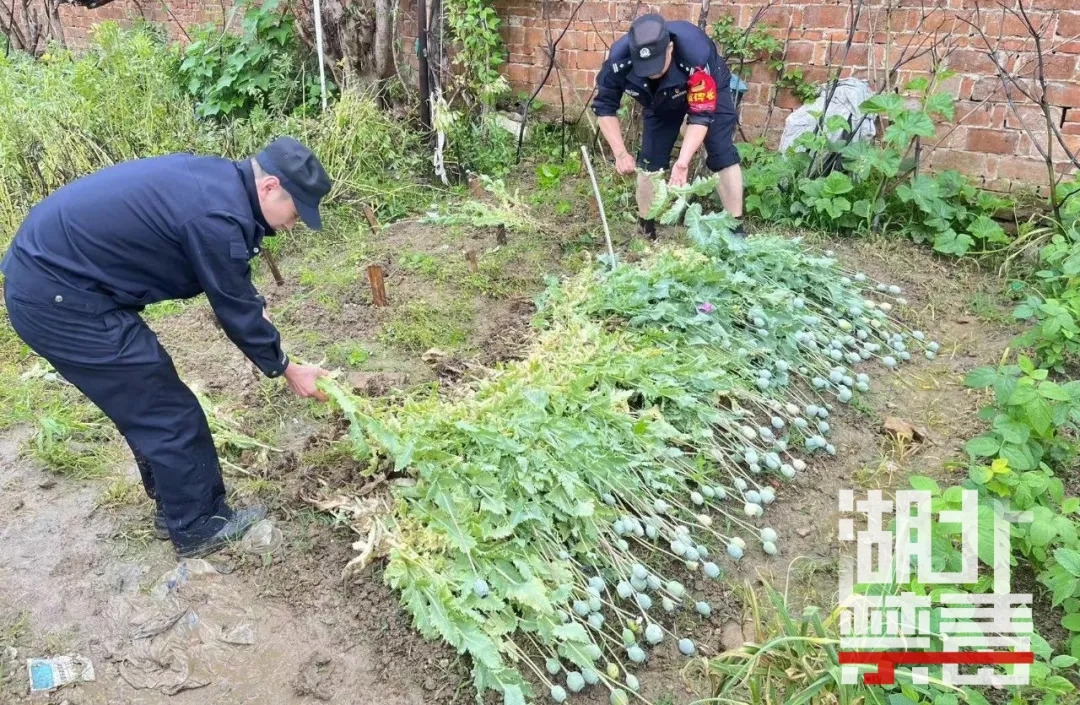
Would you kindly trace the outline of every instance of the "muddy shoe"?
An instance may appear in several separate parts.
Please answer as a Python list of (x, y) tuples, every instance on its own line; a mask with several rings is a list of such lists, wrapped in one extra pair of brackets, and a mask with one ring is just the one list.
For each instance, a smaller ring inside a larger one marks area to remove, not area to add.
[(163, 508), (158, 504), (154, 518), (154, 535), (157, 540), (169, 540), (170, 536), (166, 522)]
[(231, 543), (239, 541), (250, 527), (265, 518), (267, 513), (266, 508), (257, 505), (233, 511), (231, 518), (213, 535), (199, 543), (176, 551), (178, 558), (201, 558), (213, 553), (225, 547)]

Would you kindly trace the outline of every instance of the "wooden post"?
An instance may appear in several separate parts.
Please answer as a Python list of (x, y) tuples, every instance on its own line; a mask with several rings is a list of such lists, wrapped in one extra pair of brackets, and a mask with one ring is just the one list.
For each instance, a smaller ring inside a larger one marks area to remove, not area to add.
[(599, 218), (600, 213), (597, 202), (594, 196), (590, 196), (588, 199), (589, 214), (590, 218)]
[(465, 256), (469, 272), (474, 273), (478, 272), (478, 254), (476, 250), (472, 249), (466, 251)]
[(507, 245), (507, 237), (506, 228), (505, 224), (498, 224), (496, 232), (496, 242), (498, 246), (503, 246)]
[(384, 282), (382, 267), (378, 265), (369, 265), (367, 269), (368, 273), (372, 296), (374, 306), (384, 307), (388, 305)]
[(367, 204), (363, 204), (363, 210), (364, 214), (373, 232), (378, 232), (380, 225), (372, 208)]
[(269, 267), (276, 283), (279, 287), (284, 284), (284, 280), (270, 252), (266, 249), (262, 249), (261, 254)]
[(474, 199), (479, 200), (483, 198), (484, 194), (483, 186), (479, 178), (475, 175), (469, 175), (469, 182), (470, 194)]
[(428, 37), (428, 27), (427, 6), (425, 0), (417, 0), (417, 19), (418, 23), (417, 36), (419, 87), (421, 101), (420, 108), (420, 119), (422, 129), (426, 132), (430, 132), (432, 128), (431, 107), (431, 93), (429, 83), (429, 66), (427, 53)]

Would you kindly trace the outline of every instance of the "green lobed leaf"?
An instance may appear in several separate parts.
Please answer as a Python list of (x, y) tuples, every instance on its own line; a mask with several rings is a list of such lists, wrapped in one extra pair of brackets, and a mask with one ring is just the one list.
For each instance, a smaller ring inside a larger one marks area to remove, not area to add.
[(966, 443), (965, 447), (967, 451), (973, 458), (986, 457), (995, 457), (1001, 447), (1001, 442), (994, 436), (985, 435), (973, 438)]

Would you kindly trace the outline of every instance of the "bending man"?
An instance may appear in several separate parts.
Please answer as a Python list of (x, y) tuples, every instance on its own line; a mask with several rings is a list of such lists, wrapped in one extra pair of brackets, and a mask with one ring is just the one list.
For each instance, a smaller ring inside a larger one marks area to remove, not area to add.
[[(720, 176), (717, 190), (726, 211), (738, 219), (743, 216), (743, 188), (739, 156), (733, 142), (737, 118), (729, 87), (731, 73), (712, 40), (695, 25), (682, 21), (666, 22), (661, 15), (648, 14), (634, 21), (628, 34), (614, 43), (599, 73), (593, 106), (602, 134), (615, 155), (617, 171), (624, 175), (638, 171), (636, 199), (639, 211), (639, 227), (650, 239), (656, 236), (656, 223), (646, 219), (654, 192), (646, 172), (666, 170), (684, 122), (689, 117), (681, 148), (670, 175), (670, 185), (679, 186), (686, 184), (691, 160), (703, 144), (706, 150), (706, 166)], [(644, 108), (644, 126), (641, 152), (636, 160), (626, 151), (617, 114), (624, 93), (636, 99)], [(741, 224), (736, 232), (742, 234)]]
[(147, 305), (169, 299), (186, 299), (205, 293), (226, 334), (267, 377), (284, 377), (292, 390), (303, 397), (324, 398), (315, 385), (322, 369), (291, 362), (281, 349), (280, 334), (265, 315), (263, 300), (252, 284), (249, 260), (259, 254), (263, 239), (302, 220), (313, 229), (321, 228), (319, 202), (330, 190), (330, 179), (312, 152), (292, 138), (281, 138), (268, 145), (256, 158), (237, 162), (221, 158), (178, 154), (121, 163), (63, 186), (34, 207), (21, 225), (0, 267), (5, 276), (4, 295), (11, 324), (21, 338), (110, 418), (131, 447), (147, 494), (156, 501), (155, 529), (159, 538), (172, 540), (180, 557), (205, 556), (238, 538), (267, 512), (259, 506), (235, 510), (228, 506), (218, 458), (208, 423), (195, 394), (181, 381), (168, 353), (138, 313)]

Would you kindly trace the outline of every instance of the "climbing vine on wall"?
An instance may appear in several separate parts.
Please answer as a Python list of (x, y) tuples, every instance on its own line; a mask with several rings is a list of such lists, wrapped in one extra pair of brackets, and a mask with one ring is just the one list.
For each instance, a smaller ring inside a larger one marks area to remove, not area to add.
[(499, 33), (501, 21), (488, 0), (445, 0), (446, 20), (456, 43), (455, 48), (454, 63), (462, 69), (461, 78), (469, 92), (488, 103), (508, 89), (508, 85), (497, 69), (505, 62), (506, 49)]
[(733, 73), (744, 79), (748, 77), (753, 64), (761, 62), (777, 75), (777, 87), (790, 89), (795, 96), (805, 103), (817, 97), (818, 88), (813, 84), (805, 80), (802, 69), (784, 66), (784, 42), (772, 35), (767, 25), (756, 24), (746, 28), (739, 27), (732, 16), (724, 16), (712, 25), (713, 38)]

